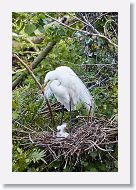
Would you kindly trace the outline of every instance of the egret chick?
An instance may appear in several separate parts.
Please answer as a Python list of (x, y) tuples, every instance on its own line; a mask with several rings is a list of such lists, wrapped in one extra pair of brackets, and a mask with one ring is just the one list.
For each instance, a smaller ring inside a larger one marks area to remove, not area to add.
[(69, 133), (65, 132), (66, 124), (67, 123), (63, 123), (62, 125), (57, 126), (57, 137), (61, 137), (66, 138), (69, 136)]

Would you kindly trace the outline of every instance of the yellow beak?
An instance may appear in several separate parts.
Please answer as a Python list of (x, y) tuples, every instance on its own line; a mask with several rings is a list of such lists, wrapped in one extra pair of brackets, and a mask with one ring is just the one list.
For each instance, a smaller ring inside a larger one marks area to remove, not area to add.
[(42, 90), (43, 93), (46, 87), (49, 82), (49, 80), (47, 81), (46, 82), (43, 87)]
[(42, 91), (38, 94), (44, 94), (44, 91), (49, 81), (46, 81), (46, 82), (40, 91)]

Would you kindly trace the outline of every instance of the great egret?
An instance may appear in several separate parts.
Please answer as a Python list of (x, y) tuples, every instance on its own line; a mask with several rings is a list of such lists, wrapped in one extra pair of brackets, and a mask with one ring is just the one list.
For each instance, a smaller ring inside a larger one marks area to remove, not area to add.
[[(56, 97), (57, 101), (61, 103), (69, 112), (70, 110), (70, 129), (72, 125), (72, 110), (76, 110), (76, 106), (79, 102), (83, 102), (89, 112), (93, 105), (93, 99), (89, 91), (81, 80), (74, 72), (72, 69), (66, 66), (61, 66), (59, 67), (58, 67), (54, 70), (47, 73), (45, 77), (44, 84), (44, 93), (47, 98), (52, 94)], [(63, 108), (62, 116), (63, 118), (64, 113), (64, 109)], [(61, 119), (61, 123), (62, 125), (62, 121)]]

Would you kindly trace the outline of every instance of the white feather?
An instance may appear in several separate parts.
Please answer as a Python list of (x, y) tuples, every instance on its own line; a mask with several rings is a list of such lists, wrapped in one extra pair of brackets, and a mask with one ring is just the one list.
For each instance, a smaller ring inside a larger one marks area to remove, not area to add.
[(45, 95), (47, 99), (51, 96), (53, 95), (53, 93), (50, 88), (49, 84), (47, 84), (46, 89), (44, 91), (44, 95)]
[[(70, 101), (71, 99), (72, 110), (75, 110), (76, 108), (76, 104), (79, 102), (83, 102), (88, 110), (93, 106), (93, 99), (89, 91), (81, 80), (73, 71), (73, 70), (66, 66), (62, 66), (57, 68), (53, 71), (48, 72), (45, 78), (45, 82), (48, 81), (50, 81), (50, 83), (48, 83), (48, 87), (46, 90), (48, 91), (48, 89), (54, 94), (58, 102), (59, 102), (64, 105), (67, 110), (69, 111), (70, 109)], [(46, 91), (44, 92), (47, 93)]]
[(62, 125), (57, 126), (57, 137), (61, 137), (65, 138), (69, 136), (69, 133), (65, 132), (66, 124), (67, 123), (63, 123)]

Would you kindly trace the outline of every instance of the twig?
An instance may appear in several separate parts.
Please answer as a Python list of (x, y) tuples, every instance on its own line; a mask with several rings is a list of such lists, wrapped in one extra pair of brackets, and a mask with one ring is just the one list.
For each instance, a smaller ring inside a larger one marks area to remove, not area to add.
[[(109, 33), (107, 33), (108, 31), (108, 29), (106, 27), (107, 23), (111, 22), (109, 23), (114, 22), (117, 26), (117, 24), (114, 20), (110, 19), (111, 20), (107, 20), (104, 26), (104, 33), (105, 35), (108, 34), (109, 39), (110, 37)], [(112, 25), (111, 25), (113, 30), (114, 30), (114, 32), (116, 35), (117, 38), (117, 35), (114, 29)]]
[(117, 159), (113, 156), (112, 155), (109, 151), (108, 153), (110, 156), (112, 158), (117, 161)]
[(97, 34), (89, 32), (75, 28), (69, 26), (65, 24), (60, 21), (59, 21), (56, 19), (45, 13), (46, 16), (59, 23), (63, 26), (72, 30), (80, 32), (86, 35), (90, 35), (103, 38), (107, 40), (110, 44), (117, 48), (119, 46), (113, 42), (105, 36), (101, 34)]
[[(16, 129), (12, 129), (12, 130), (20, 133), (24, 133), (29, 134), (30, 132), (22, 130)], [(37, 132), (33, 132), (31, 133), (35, 133)]]
[(93, 36), (100, 37), (105, 39), (112, 45), (116, 48), (119, 46), (113, 42), (107, 37), (101, 34), (92, 34)]
[(55, 160), (57, 158), (56, 153), (52, 150), (50, 146), (48, 144), (48, 147), (50, 151), (50, 152), (54, 153), (52, 154), (54, 158)]
[(103, 13), (105, 14), (102, 13), (101, 15), (97, 17), (97, 18), (94, 22), (93, 24), (97, 22), (99, 20), (104, 16), (110, 13)]
[(88, 88), (89, 90), (95, 87), (99, 87), (98, 86), (100, 87), (102, 83), (106, 81), (107, 82), (113, 79), (110, 78), (105, 78), (100, 81), (97, 81), (96, 84), (93, 85)]
[(91, 28), (92, 32), (96, 32), (94, 33), (99, 34), (99, 32), (87, 21), (84, 17), (85, 21), (85, 22), (79, 18), (75, 16), (74, 16), (69, 13), (69, 15), (81, 22), (87, 26), (89, 26)]
[(27, 69), (20, 69), (22, 70), (18, 70), (14, 72), (12, 72), (12, 75), (25, 71)]
[(17, 121), (14, 122), (18, 125), (19, 125), (24, 128), (30, 131), (35, 132), (36, 132), (36, 131), (30, 128), (26, 127), (26, 126), (21, 124)]
[(34, 74), (27, 64), (26, 63), (25, 64), (23, 60), (19, 58), (16, 54), (12, 55), (25, 67), (32, 77), (38, 86), (39, 88), (42, 92), (44, 95), (43, 89), (42, 91), (42, 87), (38, 80), (36, 78)]
[(39, 52), (39, 48), (28, 38), (25, 39), (25, 40), (30, 43), (36, 52)]
[(98, 30), (97, 31), (91, 23), (90, 25), (90, 23), (84, 16), (82, 17), (85, 21), (85, 24), (86, 22), (91, 29), (93, 33), (94, 31), (96, 34), (100, 34)]
[[(40, 62), (45, 58), (52, 49), (56, 43), (57, 42), (49, 42), (45, 48), (39, 53), (38, 57), (36, 57), (32, 63), (32, 69), (35, 69)], [(27, 73), (25, 72), (21, 74), (12, 84), (12, 90), (14, 90), (17, 85), (21, 82), (23, 81), (23, 80), (27, 75)]]
[[(116, 158), (114, 158), (114, 156), (112, 156), (111, 151), (113, 151), (110, 147), (108, 148), (107, 145), (116, 144), (119, 142), (117, 141), (117, 134), (119, 133), (117, 132), (117, 122), (115, 122), (114, 121), (111, 123), (111, 122), (113, 119), (107, 119), (104, 117), (101, 118), (101, 119), (98, 119), (99, 118), (93, 117), (93, 123), (84, 127), (83, 125), (81, 127), (79, 126), (72, 131), (72, 138), (63, 138), (63, 139), (59, 139), (56, 136), (53, 136), (53, 132), (51, 131), (51, 132), (43, 131), (43, 132), (31, 133), (30, 132), (28, 134), (23, 134), (23, 136), (27, 136), (27, 139), (26, 138), (22, 138), (17, 136), (15, 140), (17, 140), (24, 144), (21, 144), (26, 147), (26, 142), (28, 145), (30, 145), (30, 142), (33, 145), (33, 143), (32, 142), (34, 142), (34, 145), (43, 149), (43, 148), (46, 149), (46, 161), (47, 161), (49, 167), (50, 164), (51, 164), (62, 156), (64, 156), (64, 160), (66, 160), (65, 166), (71, 163), (71, 162), (74, 163), (76, 165), (77, 164), (79, 159), (82, 158), (82, 154), (95, 151), (99, 154), (99, 157), (101, 162), (102, 161), (101, 156), (99, 152), (101, 151), (104, 152), (109, 155), (114, 161)], [(28, 135), (30, 133), (31, 136), (29, 138)], [(87, 121), (87, 117), (85, 122)], [(107, 124), (109, 124), (107, 128)], [(19, 135), (19, 133), (16, 134)], [(31, 137), (32, 137), (32, 140), (31, 140)]]
[[(99, 146), (99, 145), (94, 142), (90, 140), (92, 144), (93, 144), (99, 149), (105, 152), (112, 151), (114, 150), (111, 149), (104, 149)], [(90, 148), (89, 146), (86, 150)], [(92, 145), (91, 144), (91, 146), (92, 146)]]
[(31, 137), (29, 132), (29, 139), (32, 143), (33, 145), (34, 142)]
[(71, 24), (68, 25), (71, 26), (72, 26), (79, 22), (80, 21), (77, 21)]
[(41, 34), (41, 36), (35, 36), (27, 38), (26, 37), (25, 35), (19, 35), (13, 32), (12, 34), (13, 38), (21, 38), (23, 40), (28, 42), (32, 44), (32, 45), (36, 51), (38, 50), (39, 51), (35, 45), (35, 44), (40, 43), (44, 40), (44, 35)]
[(32, 64), (32, 69), (35, 69), (38, 64), (47, 56), (50, 51), (54, 46), (56, 43), (57, 42), (49, 42), (45, 48), (43, 48), (43, 49), (35, 59)]
[(63, 26), (72, 30), (81, 32), (87, 35), (90, 35), (90, 33), (86, 31), (75, 28), (71, 27), (72, 26), (67, 25), (56, 19), (45, 13), (45, 17), (46, 16), (57, 22)]
[(48, 100), (44, 94), (44, 91), (42, 86), (36, 78), (34, 74), (27, 64), (15, 54), (14, 53), (14, 57), (25, 67), (32, 77), (38, 86), (45, 98), (45, 100), (47, 104), (51, 118), (53, 125), (54, 126), (55, 122), (54, 124), (54, 120), (51, 107)]
[(117, 63), (113, 63), (101, 64), (97, 63), (99, 64), (95, 64), (89, 63), (91, 64), (78, 64), (76, 65), (83, 66), (110, 66), (117, 65)]
[(35, 51), (38, 52), (39, 52), (38, 46), (37, 48), (36, 46), (32, 41), (30, 38), (25, 38), (25, 36), (23, 35), (19, 35), (15, 33), (12, 33), (12, 36), (15, 37), (20, 38), (25, 41), (30, 43)]

